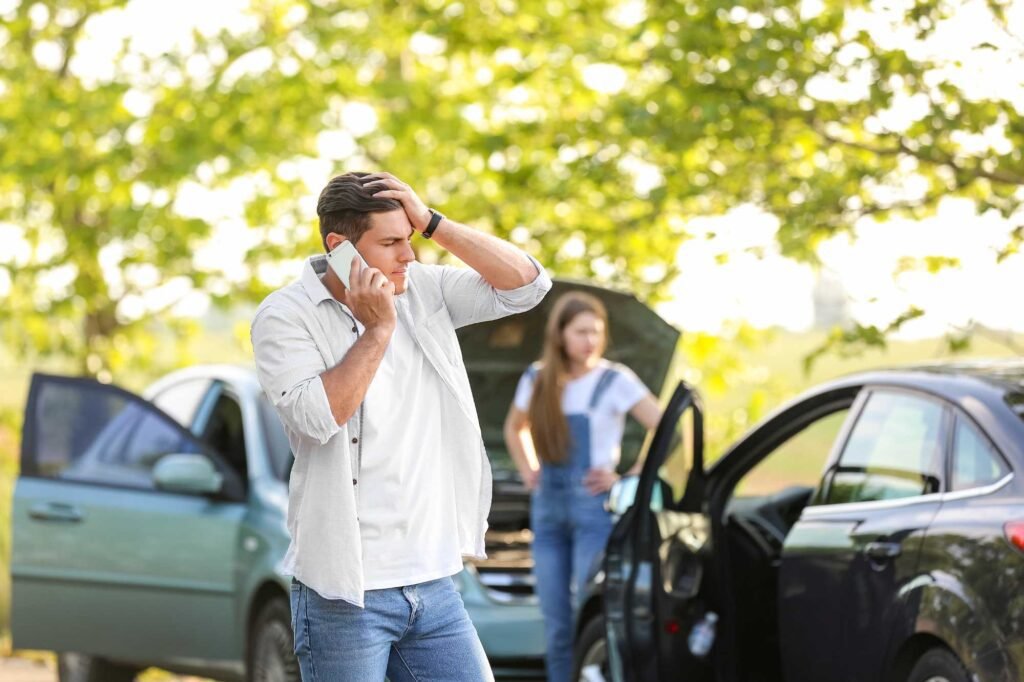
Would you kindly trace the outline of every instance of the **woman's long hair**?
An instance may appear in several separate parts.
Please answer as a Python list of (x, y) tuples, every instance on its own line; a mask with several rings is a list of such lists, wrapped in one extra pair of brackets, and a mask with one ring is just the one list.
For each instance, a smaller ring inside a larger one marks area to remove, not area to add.
[(536, 453), (542, 462), (558, 464), (567, 459), (571, 443), (568, 423), (562, 408), (562, 395), (569, 380), (569, 359), (565, 351), (563, 331), (581, 313), (592, 313), (605, 323), (605, 343), (607, 339), (607, 312), (600, 300), (591, 295), (580, 292), (568, 292), (556, 301), (547, 321), (540, 368), (536, 375), (528, 411), (530, 430)]

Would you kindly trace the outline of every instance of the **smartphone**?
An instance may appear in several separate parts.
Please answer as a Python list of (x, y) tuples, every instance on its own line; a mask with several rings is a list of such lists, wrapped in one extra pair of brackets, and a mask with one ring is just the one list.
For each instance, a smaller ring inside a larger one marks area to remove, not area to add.
[(364, 268), (368, 266), (365, 261), (355, 248), (350, 240), (345, 240), (333, 250), (327, 254), (327, 259), (330, 266), (346, 288), (350, 288), (349, 276), (351, 271), (351, 266), (353, 259), (358, 258)]

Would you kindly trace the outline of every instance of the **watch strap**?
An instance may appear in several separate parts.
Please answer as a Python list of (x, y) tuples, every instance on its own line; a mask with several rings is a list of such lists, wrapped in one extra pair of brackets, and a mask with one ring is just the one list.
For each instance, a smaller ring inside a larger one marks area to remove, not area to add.
[(430, 239), (439, 224), (445, 217), (440, 212), (430, 209), (431, 217), (427, 226), (422, 233), (422, 236), (427, 239)]

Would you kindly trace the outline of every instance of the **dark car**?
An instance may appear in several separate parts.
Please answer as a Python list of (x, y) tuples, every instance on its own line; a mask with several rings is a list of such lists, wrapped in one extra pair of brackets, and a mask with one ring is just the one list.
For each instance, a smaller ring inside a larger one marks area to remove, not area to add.
[(1016, 682), (1024, 675), (1024, 362), (925, 367), (858, 374), (818, 387), (771, 415), (704, 470), (701, 404), (689, 386), (678, 386), (653, 440), (630, 507), (626, 508), (625, 485), (613, 492), (613, 507), (622, 512), (578, 618), (577, 679), (785, 682)]

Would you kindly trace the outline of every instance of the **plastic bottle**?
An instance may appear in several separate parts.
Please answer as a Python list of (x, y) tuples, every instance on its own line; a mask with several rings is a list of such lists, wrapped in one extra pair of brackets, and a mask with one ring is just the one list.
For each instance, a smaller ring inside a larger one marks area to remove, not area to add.
[(693, 627), (688, 638), (688, 646), (691, 653), (698, 658), (703, 658), (708, 655), (714, 643), (716, 624), (719, 616), (716, 613), (709, 611)]

